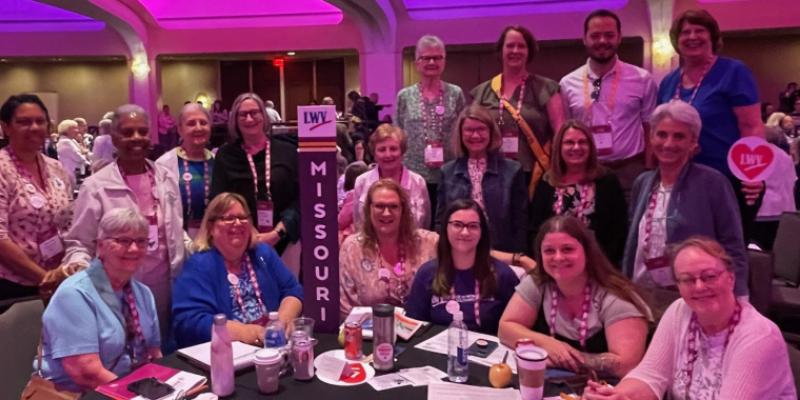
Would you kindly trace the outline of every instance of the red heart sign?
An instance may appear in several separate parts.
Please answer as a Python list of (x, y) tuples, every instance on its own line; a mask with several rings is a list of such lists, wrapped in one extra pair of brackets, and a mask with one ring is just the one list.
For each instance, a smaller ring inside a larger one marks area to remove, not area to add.
[(731, 157), (733, 162), (740, 172), (749, 179), (753, 180), (769, 167), (773, 160), (774, 155), (771, 149), (765, 144), (756, 145), (754, 149), (744, 143), (736, 143), (731, 149)]

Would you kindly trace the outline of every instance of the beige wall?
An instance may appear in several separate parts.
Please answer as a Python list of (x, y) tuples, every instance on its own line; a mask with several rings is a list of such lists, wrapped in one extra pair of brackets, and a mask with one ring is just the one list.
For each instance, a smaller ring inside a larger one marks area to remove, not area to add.
[(117, 106), (128, 102), (129, 84), (129, 75), (125, 61), (95, 61), (67, 62), (10, 62), (0, 64), (0, 97), (3, 101), (11, 95), (26, 92), (56, 92), (59, 97), (59, 115), (54, 116), (57, 120), (82, 116), (94, 126), (105, 112), (113, 109)]
[[(345, 70), (345, 102), (347, 102), (346, 96), (350, 91), (355, 90), (360, 92), (360, 73), (359, 56), (344, 56)], [(337, 104), (337, 108), (341, 108), (341, 106)]]
[(725, 35), (722, 54), (728, 56), (742, 60), (752, 71), (758, 84), (761, 101), (768, 101), (778, 106), (778, 93), (785, 89), (787, 83), (791, 81), (800, 81), (800, 36), (787, 34), (771, 34), (746, 37), (730, 35)]
[(161, 96), (158, 109), (164, 104), (169, 105), (175, 117), (186, 100), (195, 101), (199, 95), (208, 96), (210, 102), (204, 102), (205, 108), (210, 108), (212, 102), (219, 97), (219, 62), (203, 60), (159, 60), (161, 87)]

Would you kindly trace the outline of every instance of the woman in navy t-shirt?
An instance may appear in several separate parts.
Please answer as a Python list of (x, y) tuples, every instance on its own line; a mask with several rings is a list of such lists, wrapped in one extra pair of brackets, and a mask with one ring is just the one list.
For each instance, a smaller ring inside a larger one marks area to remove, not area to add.
[(518, 277), (509, 266), (490, 257), (491, 242), (486, 218), (483, 211), (477, 203), (469, 199), (460, 199), (453, 202), (448, 208), (442, 220), (448, 222), (440, 227), (437, 258), (426, 263), (417, 272), (409, 295), (406, 302), (406, 309), (408, 316), (440, 325), (448, 325), (452, 320), (452, 312), (458, 310), (463, 311), (465, 323), (470, 330), (483, 332), (496, 335), (499, 320), (519, 281)]

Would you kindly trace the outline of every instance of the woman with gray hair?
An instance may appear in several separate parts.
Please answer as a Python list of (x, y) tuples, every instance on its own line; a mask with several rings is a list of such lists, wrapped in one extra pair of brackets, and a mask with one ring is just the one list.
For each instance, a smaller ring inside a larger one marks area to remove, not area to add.
[(83, 154), (82, 147), (78, 140), (79, 136), (79, 126), (76, 121), (69, 119), (61, 121), (58, 125), (57, 130), (60, 137), (56, 146), (58, 155), (58, 159), (62, 164), (69, 176), (72, 187), (76, 187), (76, 169), (83, 173), (89, 164), (87, 157)]
[(110, 135), (111, 131), (111, 119), (101, 119), (98, 124), (98, 137), (95, 139), (94, 144), (92, 158), (92, 172), (95, 173), (105, 166), (114, 161), (115, 151)]
[(297, 145), (284, 135), (270, 135), (270, 121), (266, 114), (264, 102), (256, 93), (243, 93), (237, 97), (232, 106), (229, 127), (230, 142), (220, 148), (216, 156), (211, 189), (211, 199), (220, 193), (227, 192), (237, 193), (246, 199), (248, 209), (256, 211), (250, 215), (253, 224), (259, 232), (255, 241), (270, 244), (281, 254), (289, 242), (296, 242), (299, 238), (299, 213), (298, 209), (299, 187), (297, 176)]
[(198, 230), (207, 205), (210, 200), (211, 180), (214, 161), (214, 154), (206, 148), (211, 136), (211, 117), (209, 113), (200, 103), (189, 103), (183, 106), (178, 119), (178, 133), (181, 139), (181, 144), (162, 155), (155, 163), (172, 172), (172, 177), (177, 183), (180, 189), (182, 209), (183, 226), (191, 238), (195, 237)]
[(112, 118), (111, 137), (117, 152), (116, 160), (87, 179), (83, 184), (74, 205), (73, 227), (65, 235), (66, 253), (63, 264), (72, 268), (87, 266), (96, 250), (97, 223), (107, 211), (117, 208), (138, 209), (148, 222), (147, 247), (135, 277), (150, 288), (154, 295), (163, 337), (167, 337), (168, 330), (172, 281), (177, 275), (185, 257), (188, 238), (184, 232), (179, 189), (169, 170), (146, 159), (150, 149), (149, 118), (146, 112), (138, 105), (129, 104), (118, 107)]
[[(444, 70), (446, 53), (444, 43), (437, 36), (425, 35), (418, 40), (415, 52), (415, 65), (420, 78), (418, 83), (402, 89), (397, 96), (397, 105), (396, 124), (405, 131), (408, 138), (408, 148), (404, 156), (404, 163), (410, 170), (419, 174), (426, 180), (432, 210), (436, 210), (436, 200), (437, 186), (441, 179), (440, 168), (445, 162), (455, 158), (449, 146), (455, 121), (465, 106), (465, 98), (461, 88), (453, 84), (442, 81), (441, 76)], [(431, 227), (423, 226), (425, 230)]]
[(668, 246), (696, 235), (703, 235), (718, 241), (733, 260), (736, 280), (735, 292), (738, 297), (748, 295), (747, 277), (748, 266), (738, 204), (729, 180), (715, 169), (690, 161), (698, 149), (698, 140), (702, 124), (697, 110), (688, 103), (677, 100), (657, 106), (651, 118), (650, 144), (658, 164), (658, 169), (643, 173), (636, 179), (632, 191), (632, 201), (629, 211), (631, 221), (623, 261), (623, 272), (635, 282), (645, 287), (674, 289), (675, 284), (666, 253)]
[(105, 212), (96, 230), (97, 255), (88, 268), (71, 276), (60, 285), (43, 315), (42, 342), (42, 358), (34, 363), (44, 378), (53, 382), (59, 390), (81, 392), (109, 382), (154, 359), (161, 357), (159, 327), (153, 295), (148, 287), (133, 278), (145, 263), (148, 245), (148, 220), (133, 208), (118, 208)]

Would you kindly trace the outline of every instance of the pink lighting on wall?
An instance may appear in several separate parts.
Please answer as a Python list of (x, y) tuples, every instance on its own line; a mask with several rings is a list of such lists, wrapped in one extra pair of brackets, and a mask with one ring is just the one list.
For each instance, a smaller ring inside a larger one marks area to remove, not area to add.
[(629, 0), (529, 0), (525, 1), (515, 0), (496, 0), (492, 1), (480, 0), (402, 0), (410, 18), (418, 20), (434, 20), (479, 17), (514, 16), (525, 14), (540, 14), (578, 12), (594, 10), (599, 8), (614, 9), (623, 8)]
[(166, 29), (202, 29), (225, 28), (280, 27), (323, 25), (334, 25), (342, 22), (343, 14), (339, 9), (322, 0), (146, 0), (138, 0), (156, 20), (160, 26)]
[(1, 0), (0, 5), (0, 32), (40, 32), (87, 31), (102, 31), (106, 25), (102, 22), (96, 21), (91, 18), (32, 0)]

